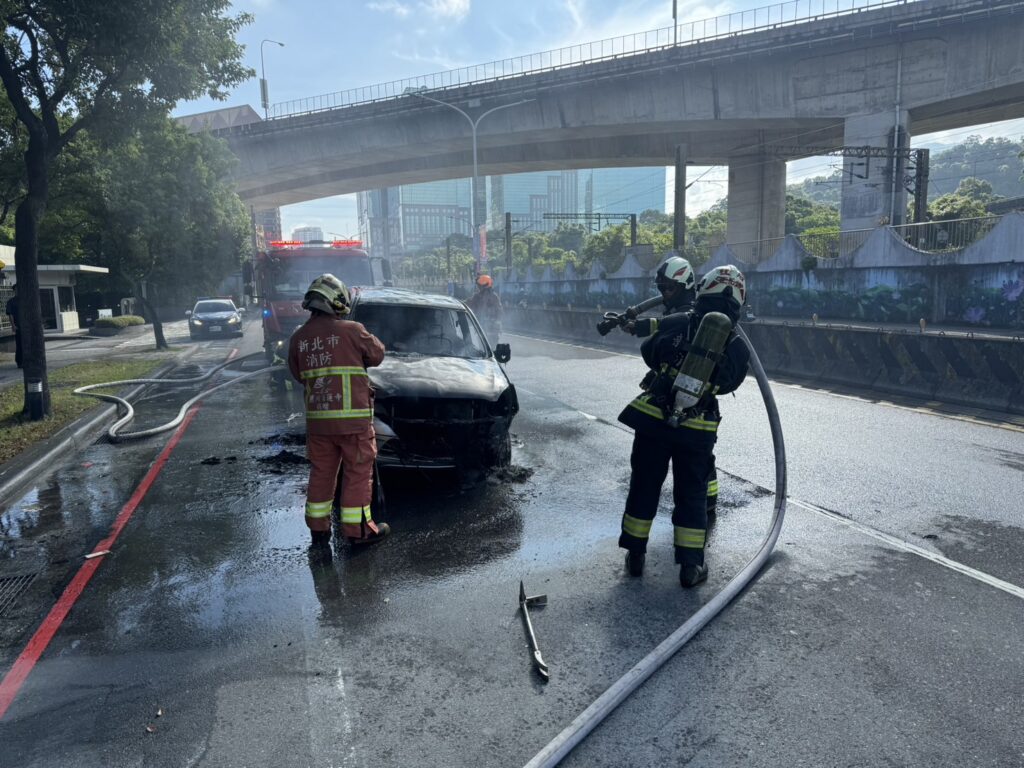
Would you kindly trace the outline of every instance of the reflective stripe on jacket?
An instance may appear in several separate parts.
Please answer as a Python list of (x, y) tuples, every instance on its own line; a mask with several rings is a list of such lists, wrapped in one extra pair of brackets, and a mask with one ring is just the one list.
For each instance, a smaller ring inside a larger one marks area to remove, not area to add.
[(384, 357), (384, 345), (360, 323), (322, 314), (315, 314), (292, 335), (289, 345), (288, 365), (293, 377), (303, 384), (308, 434), (351, 434), (364, 432), (371, 427), (373, 414), (373, 391), (365, 369), (380, 364)]

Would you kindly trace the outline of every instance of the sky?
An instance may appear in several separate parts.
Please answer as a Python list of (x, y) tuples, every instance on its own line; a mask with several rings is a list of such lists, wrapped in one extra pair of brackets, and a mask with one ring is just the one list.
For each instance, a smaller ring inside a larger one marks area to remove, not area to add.
[[(258, 78), (262, 69), (268, 79), (271, 104), (288, 101), (613, 37), (672, 26), (672, 0), (392, 0), (240, 0), (233, 5), (236, 13), (250, 13), (254, 20), (239, 33), (239, 41), (246, 46), (244, 62), (256, 72), (255, 78), (236, 87), (224, 103), (206, 99), (179, 104), (175, 116), (246, 104), (261, 111)], [(358, 231), (354, 194), (282, 207), (282, 222), (285, 233), (298, 226), (320, 226), (324, 231), (349, 236)], [(770, 4), (755, 0), (729, 0), (698, 2), (677, 0), (680, 24)], [(726, 194), (726, 169), (717, 167), (690, 188), (687, 198), (688, 214), (702, 210)], [(958, 142), (970, 134), (1024, 136), (1024, 119), (1012, 123), (952, 132), (953, 136), (914, 137), (914, 145)], [(789, 165), (789, 181), (827, 173), (833, 159), (813, 159)], [(687, 176), (692, 180), (708, 169), (690, 168)], [(282, 42), (285, 47), (261, 42), (266, 39)]]

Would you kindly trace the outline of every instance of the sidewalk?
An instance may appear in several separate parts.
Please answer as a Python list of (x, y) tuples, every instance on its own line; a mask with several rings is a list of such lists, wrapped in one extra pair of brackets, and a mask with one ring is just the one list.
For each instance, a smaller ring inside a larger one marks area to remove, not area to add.
[[(152, 325), (130, 326), (115, 336), (105, 337), (91, 336), (87, 333), (52, 336), (46, 338), (47, 370), (54, 370), (73, 363), (96, 360), (118, 355), (129, 355), (143, 350), (148, 346), (155, 347)], [(0, 388), (23, 380), (23, 372), (14, 364), (14, 353), (0, 353)], [(190, 341), (187, 323), (185, 319), (163, 324), (164, 335), (172, 349)]]

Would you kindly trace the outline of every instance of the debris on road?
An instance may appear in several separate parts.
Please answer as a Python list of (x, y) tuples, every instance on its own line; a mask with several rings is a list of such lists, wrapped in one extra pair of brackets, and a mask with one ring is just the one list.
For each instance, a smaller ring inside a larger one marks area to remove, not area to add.
[(258, 458), (257, 460), (261, 463), (270, 465), (267, 471), (280, 473), (287, 472), (287, 465), (303, 465), (309, 463), (305, 457), (286, 449), (281, 449), (278, 453), (268, 456)]
[(229, 456), (222, 458), (215, 456), (211, 456), (201, 460), (199, 463), (203, 465), (217, 465), (223, 462), (233, 462), (237, 461), (237, 456)]
[(495, 483), (507, 483), (511, 482), (520, 483), (526, 482), (534, 473), (534, 469), (515, 465), (499, 468), (490, 475), (489, 481)]
[(524, 583), (520, 581), (519, 604), (528, 637), (534, 667), (544, 682), (548, 681), (550, 677), (548, 666), (543, 660), (530, 619), (528, 607), (532, 605), (543, 606), (547, 604), (547, 594), (531, 596), (526, 595)]
[(108, 554), (110, 554), (111, 550), (107, 549), (105, 550), (97, 551), (85, 555), (85, 559), (91, 559)]

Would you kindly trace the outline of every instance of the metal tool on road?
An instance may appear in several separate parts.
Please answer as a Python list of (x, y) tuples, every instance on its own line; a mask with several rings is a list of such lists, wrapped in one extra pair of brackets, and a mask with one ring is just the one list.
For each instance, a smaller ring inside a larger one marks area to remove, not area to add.
[(527, 632), (534, 666), (538, 673), (546, 683), (549, 679), (550, 675), (547, 664), (543, 660), (530, 619), (528, 606), (533, 605), (538, 605), (542, 606), (547, 604), (547, 595), (527, 596), (523, 581), (520, 582), (519, 602), (524, 624)]

